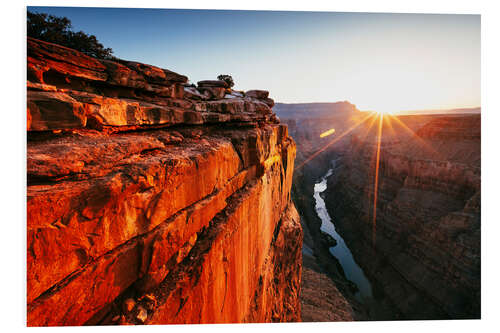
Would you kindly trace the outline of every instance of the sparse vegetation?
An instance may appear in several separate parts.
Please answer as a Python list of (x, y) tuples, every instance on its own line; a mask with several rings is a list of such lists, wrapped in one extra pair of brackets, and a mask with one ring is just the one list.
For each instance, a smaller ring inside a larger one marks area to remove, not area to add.
[(54, 43), (75, 49), (88, 55), (96, 58), (107, 59), (114, 59), (112, 48), (106, 48), (97, 40), (96, 36), (87, 34), (82, 31), (73, 32), (71, 22), (67, 17), (59, 17), (42, 13), (36, 13), (27, 11), (27, 36), (42, 40), (48, 42)]
[(231, 75), (224, 75), (222, 74), (217, 77), (218, 81), (219, 80), (226, 82), (229, 88), (232, 88), (234, 85), (234, 81)]

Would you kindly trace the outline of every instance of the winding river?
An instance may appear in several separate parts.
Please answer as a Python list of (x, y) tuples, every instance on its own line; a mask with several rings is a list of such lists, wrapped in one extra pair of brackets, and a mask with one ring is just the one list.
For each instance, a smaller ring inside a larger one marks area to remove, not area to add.
[(335, 226), (326, 208), (325, 203), (320, 194), (327, 189), (327, 178), (333, 174), (335, 167), (335, 161), (333, 161), (332, 166), (314, 187), (314, 198), (316, 203), (315, 208), (317, 214), (321, 220), (321, 231), (322, 231), (330, 235), (336, 240), (337, 244), (334, 246), (329, 248), (330, 253), (339, 261), (343, 269), (347, 279), (356, 284), (358, 290), (355, 295), (356, 299), (362, 302), (373, 297), (371, 284), (366, 277), (363, 271), (355, 261), (351, 252), (340, 235), (336, 231)]

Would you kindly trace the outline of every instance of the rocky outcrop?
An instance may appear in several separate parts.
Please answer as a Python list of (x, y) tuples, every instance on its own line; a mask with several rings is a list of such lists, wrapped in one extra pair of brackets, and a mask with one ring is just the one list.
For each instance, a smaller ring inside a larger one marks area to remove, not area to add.
[(323, 272), (321, 268), (316, 262), (312, 256), (305, 254), (303, 256), (302, 284), (301, 299), (301, 307), (302, 321), (307, 322), (321, 322), (344, 321), (349, 321), (366, 319), (359, 316), (359, 312), (355, 311), (347, 299), (339, 290), (334, 282)]
[[(334, 217), (336, 227), (350, 247), (357, 261), (380, 291), (381, 296), (390, 301), (400, 313), (400, 319), (480, 318), (480, 115), (465, 116), (428, 116), (422, 125), (413, 126), (416, 134), (402, 141), (400, 132), (407, 132), (397, 121), (393, 122), (392, 129), (384, 124), (383, 134), (387, 140), (383, 140), (380, 155), (377, 210), (375, 224), (373, 219), (374, 181), (376, 146), (376, 139), (362, 131), (352, 138), (352, 149), (346, 153), (341, 162), (342, 166), (329, 180), (326, 200), (330, 215)], [(408, 116), (404, 122), (415, 124), (425, 116)]]
[(225, 87), (187, 85), (187, 77), (159, 67), (133, 62), (96, 60), (72, 49), (28, 38), (27, 124), (28, 134), (27, 157), (27, 320), (29, 326), (104, 324), (147, 324), (300, 321), (301, 246), (302, 234), (298, 214), (289, 198), (296, 150), (285, 125), (280, 124), (272, 113), (267, 96), (248, 96)]

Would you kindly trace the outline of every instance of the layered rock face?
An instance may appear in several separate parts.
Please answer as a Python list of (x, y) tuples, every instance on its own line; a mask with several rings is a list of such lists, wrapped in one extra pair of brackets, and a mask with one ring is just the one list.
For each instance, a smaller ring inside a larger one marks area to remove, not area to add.
[(340, 169), (329, 179), (326, 202), (337, 228), (350, 247), (356, 259), (376, 286), (376, 296), (389, 300), (398, 311), (395, 318), (414, 319), (480, 318), (480, 115), (459, 116), (427, 116), (422, 125), (422, 116), (408, 116), (404, 128), (414, 128), (415, 134), (403, 138), (402, 132), (409, 133), (399, 124), (399, 134), (396, 121), (390, 126), (384, 123), (382, 144), (380, 156), (376, 218), (374, 223), (373, 212), (376, 153), (376, 139), (364, 130), (353, 136), (351, 149), (342, 160)]
[(300, 303), (302, 231), (298, 215), (290, 197), (296, 147), (287, 130), (271, 111), (273, 101), (261, 91), (245, 93), (230, 90), (223, 83), (201, 82), (198, 87), (187, 84), (187, 77), (161, 68), (134, 62), (97, 60), (71, 49), (28, 38), (27, 147), (27, 318), (29, 326), (104, 324), (234, 323), (245, 322), (300, 321)]

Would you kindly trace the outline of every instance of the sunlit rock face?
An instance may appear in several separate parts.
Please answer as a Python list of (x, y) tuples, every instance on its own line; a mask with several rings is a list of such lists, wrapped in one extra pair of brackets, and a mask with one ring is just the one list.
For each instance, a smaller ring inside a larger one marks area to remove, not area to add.
[(347, 151), (336, 174), (329, 178), (326, 203), (338, 229), (351, 248), (356, 259), (379, 289), (382, 297), (389, 300), (399, 312), (397, 318), (412, 319), (480, 318), (480, 115), (456, 115), (452, 116), (411, 116), (399, 117), (414, 134), (393, 122), (393, 131), (385, 124), (382, 133), (383, 137), (380, 155), (377, 208), (375, 222), (373, 218), (374, 186), (376, 163), (376, 137), (361, 129), (352, 137), (351, 150)]
[(213, 91), (186, 84), (187, 77), (158, 67), (134, 62), (96, 60), (74, 50), (28, 38), (27, 128), (28, 132), (27, 157), (27, 320), (29, 326), (104, 324), (222, 323), (300, 321), (300, 303), (302, 228), (290, 195), (296, 150), (285, 125), (280, 124), (272, 112), (268, 94), (235, 92), (225, 87), (212, 87), (223, 91)]

